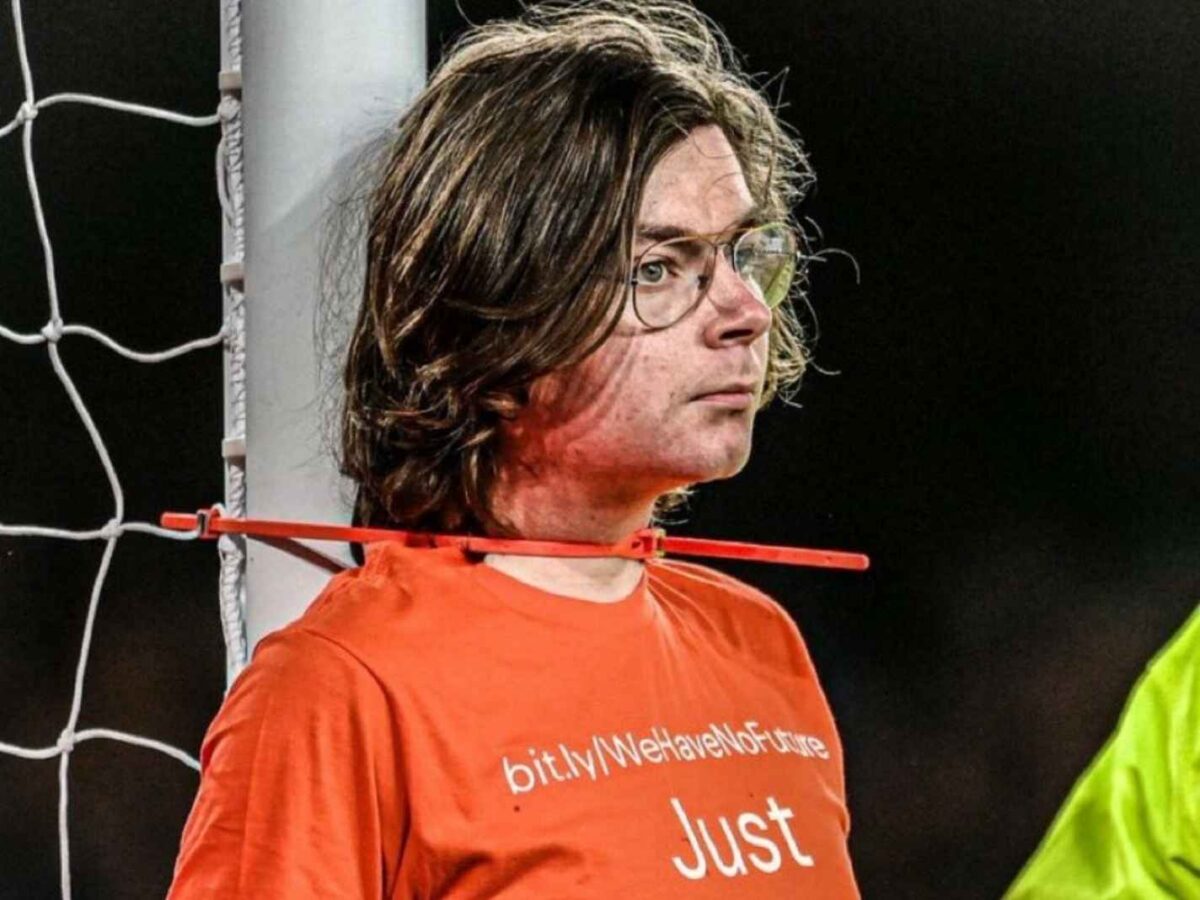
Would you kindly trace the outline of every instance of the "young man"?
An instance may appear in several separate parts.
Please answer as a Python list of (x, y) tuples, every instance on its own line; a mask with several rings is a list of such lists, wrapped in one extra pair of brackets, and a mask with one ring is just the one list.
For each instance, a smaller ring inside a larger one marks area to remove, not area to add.
[[(399, 124), (370, 203), (367, 280), (345, 370), (342, 467), (360, 483), (359, 519), (373, 525), (560, 541), (614, 542), (647, 525), (689, 485), (735, 475), (747, 461), (756, 409), (800, 376), (805, 354), (786, 301), (799, 259), (788, 211), (811, 178), (802, 151), (736, 68), (709, 24), (683, 3), (592, 3), (535, 7), (520, 21), (483, 25), (457, 45)], [(783, 609), (757, 590), (702, 566), (672, 561), (491, 555), (372, 543), (363, 566), (337, 576), (298, 621), (263, 640), (204, 739), (201, 788), (184, 835), (171, 897), (529, 897), (854, 897), (840, 740), (802, 639)]]

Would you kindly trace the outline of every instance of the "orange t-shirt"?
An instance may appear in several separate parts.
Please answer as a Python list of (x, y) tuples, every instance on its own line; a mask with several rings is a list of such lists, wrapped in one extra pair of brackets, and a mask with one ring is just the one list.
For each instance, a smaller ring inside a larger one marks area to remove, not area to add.
[(598, 603), (558, 596), (524, 584), (454, 549), (411, 549), (387, 542), (370, 546), (365, 565), (335, 577), (299, 620), (262, 640), (203, 740), (201, 786), (185, 829), (170, 898), (592, 898), (857, 898), (848, 852), (841, 742), (803, 642), (786, 612), (760, 592), (703, 566), (651, 560), (636, 591), (617, 603)]

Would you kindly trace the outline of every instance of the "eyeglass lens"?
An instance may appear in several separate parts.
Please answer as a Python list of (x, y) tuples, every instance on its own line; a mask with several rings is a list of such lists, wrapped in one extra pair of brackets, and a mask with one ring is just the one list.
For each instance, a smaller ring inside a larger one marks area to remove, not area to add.
[[(641, 254), (634, 275), (634, 306), (639, 318), (650, 327), (665, 327), (679, 320), (698, 304), (710, 282), (715, 268), (717, 244), (699, 237), (683, 237), (659, 243)], [(794, 276), (796, 265), (796, 244), (790, 229), (781, 225), (768, 225), (749, 230), (720, 245), (736, 271), (745, 283), (766, 306), (774, 308), (785, 298)]]

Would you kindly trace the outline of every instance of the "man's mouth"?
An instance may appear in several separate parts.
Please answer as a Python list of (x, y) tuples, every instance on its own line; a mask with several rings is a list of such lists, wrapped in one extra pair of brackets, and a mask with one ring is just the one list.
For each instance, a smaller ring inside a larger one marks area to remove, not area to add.
[(703, 391), (691, 398), (695, 401), (732, 408), (746, 408), (753, 405), (756, 399), (758, 386), (756, 382), (738, 381), (722, 385)]

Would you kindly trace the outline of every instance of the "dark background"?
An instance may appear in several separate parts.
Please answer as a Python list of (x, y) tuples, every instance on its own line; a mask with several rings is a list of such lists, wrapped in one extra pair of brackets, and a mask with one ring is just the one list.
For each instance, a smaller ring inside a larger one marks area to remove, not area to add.
[[(846, 750), (854, 858), (865, 897), (997, 897), (1035, 845), (1072, 782), (1111, 729), (1135, 675), (1200, 597), (1198, 433), (1200, 238), (1199, 9), (1192, 0), (905, 0), (750, 3), (700, 2), (764, 77), (787, 68), (784, 115), (804, 136), (820, 181), (804, 211), (862, 265), (861, 285), (847, 264), (817, 266), (813, 294), (822, 327), (816, 361), (839, 375), (810, 374), (795, 409), (778, 407), (762, 415), (753, 461), (740, 479), (701, 490), (680, 533), (865, 550), (875, 563), (867, 575), (729, 566), (785, 603), (801, 624), (839, 721)], [(47, 108), (35, 123), (35, 161), (55, 251), (64, 319), (96, 326), (136, 349), (161, 349), (219, 328), (219, 213), (210, 172), (217, 129), (190, 129), (87, 107)], [(196, 751), (224, 688), (215, 547), (128, 534), (120, 539), (100, 606), (79, 727), (114, 726)], [(105, 437), (125, 491), (127, 520), (154, 521), (163, 509), (196, 509), (221, 495), (220, 353), (215, 348), (151, 367), (124, 360), (84, 337), (64, 337), (59, 349)], [(27, 2), (26, 31), (38, 96), (77, 89), (202, 114), (215, 109), (219, 39), (216, 3)], [(50, 746), (66, 721), (86, 606), (103, 543), (0, 538), (0, 741)], [(154, 752), (96, 740), (77, 747), (71, 762), (71, 868), (77, 897), (146, 898), (162, 896), (197, 781), (194, 772)], [(102, 468), (41, 347), (0, 342), (0, 521), (92, 529), (114, 515)], [(57, 762), (0, 758), (0, 898), (57, 897)], [(0, 141), (0, 323), (34, 332), (49, 318), (42, 264), (16, 134)], [(0, 17), (0, 121), (8, 122), (23, 95), (8, 9)], [(455, 3), (437, 0), (429, 11), (430, 58), (463, 24)], [(517, 2), (459, 1), (472, 21), (517, 11)]]

